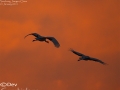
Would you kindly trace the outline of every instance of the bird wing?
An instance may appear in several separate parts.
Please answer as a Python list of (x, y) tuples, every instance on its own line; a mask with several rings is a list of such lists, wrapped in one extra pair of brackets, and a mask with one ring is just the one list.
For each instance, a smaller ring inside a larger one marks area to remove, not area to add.
[(60, 47), (60, 45), (58, 41), (53, 37), (46, 37), (46, 39), (50, 39), (48, 40), (52, 41), (55, 46), (56, 47), (58, 47), (56, 48)]
[(90, 60), (94, 61), (99, 62), (102, 64), (107, 64), (102, 61), (98, 59), (94, 58), (90, 58)]
[(85, 55), (76, 51), (72, 49), (70, 49), (70, 51), (79, 56), (85, 56)]
[(23, 38), (25, 38), (30, 35), (32, 35), (38, 38), (38, 37), (42, 37), (42, 36), (36, 33), (32, 33), (27, 35)]

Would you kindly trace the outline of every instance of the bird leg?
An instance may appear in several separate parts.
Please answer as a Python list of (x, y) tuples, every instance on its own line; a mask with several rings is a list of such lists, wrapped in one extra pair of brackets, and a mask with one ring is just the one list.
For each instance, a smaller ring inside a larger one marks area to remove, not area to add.
[(81, 56), (78, 60), (78, 61), (82, 60)]
[(38, 40), (34, 40), (31, 42), (33, 42)]
[(80, 61), (80, 59), (77, 60)]
[(49, 42), (45, 40), (46, 43), (50, 43)]

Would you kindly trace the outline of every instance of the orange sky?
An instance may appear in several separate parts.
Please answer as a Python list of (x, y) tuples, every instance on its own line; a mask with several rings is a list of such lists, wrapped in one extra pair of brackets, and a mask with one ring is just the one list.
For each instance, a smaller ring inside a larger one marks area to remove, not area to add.
[[(120, 20), (119, 5), (120, 1), (118, 0), (58, 0), (27, 0), (27, 3), (20, 3), (16, 6), (0, 6), (0, 73), (0, 82), (6, 82), (17, 83), (19, 88), (24, 88), (26, 87), (30, 89), (47, 90), (120, 90), (120, 46)], [(55, 48), (53, 44), (49, 43), (50, 44), (39, 42), (30, 42), (35, 38), (30, 36), (25, 39), (24, 40), (24, 36), (32, 32), (36, 32), (44, 36), (53, 36), (60, 42), (61, 46), (60, 48)], [(90, 56), (98, 58), (105, 62), (109, 64), (105, 66), (99, 63), (90, 61), (86, 62), (87, 61), (77, 61), (79, 57), (70, 52), (68, 48), (72, 48), (80, 52)]]

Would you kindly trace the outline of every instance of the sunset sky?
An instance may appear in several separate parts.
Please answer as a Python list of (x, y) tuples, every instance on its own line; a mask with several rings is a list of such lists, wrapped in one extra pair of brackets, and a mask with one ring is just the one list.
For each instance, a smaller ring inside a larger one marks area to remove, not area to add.
[[(17, 83), (17, 87), (22, 88), (29, 88), (30, 90), (34, 89), (43, 90), (120, 90), (120, 0), (26, 0), (27, 2), (21, 3), (12, 6), (8, 5), (0, 5), (0, 82), (6, 82)], [(43, 36), (52, 36), (56, 38), (59, 42), (61, 46), (58, 48), (54, 47), (53, 43), (51, 42), (48, 44), (44, 42), (31, 42), (35, 38), (32, 36), (30, 36), (25, 39), (24, 40), (24, 36), (28, 34), (33, 32), (38, 33)], [(91, 61), (77, 61), (79, 57), (68, 50), (71, 48), (82, 53), (101, 60), (109, 65), (103, 65), (97, 62)], [(11, 88), (15, 90), (17, 88)]]

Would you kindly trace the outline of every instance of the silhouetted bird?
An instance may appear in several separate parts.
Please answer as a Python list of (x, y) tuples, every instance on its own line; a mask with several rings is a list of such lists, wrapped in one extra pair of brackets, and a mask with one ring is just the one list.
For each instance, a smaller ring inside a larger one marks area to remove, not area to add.
[(70, 51), (79, 56), (81, 56), (78, 61), (83, 60), (88, 61), (86, 60), (90, 60), (98, 62), (102, 64), (107, 64), (102, 61), (98, 59), (90, 57), (76, 51), (72, 49), (70, 49)]
[(49, 42), (45, 40), (47, 39), (51, 41), (52, 41), (56, 48), (57, 46), (57, 48), (61, 46), (60, 45), (58, 41), (53, 37), (45, 37), (40, 35), (36, 33), (32, 33), (27, 35), (23, 38), (25, 38), (30, 35), (32, 35), (36, 37), (34, 41), (33, 39), (33, 43), (35, 41), (46, 41), (44, 42), (49, 43)]

